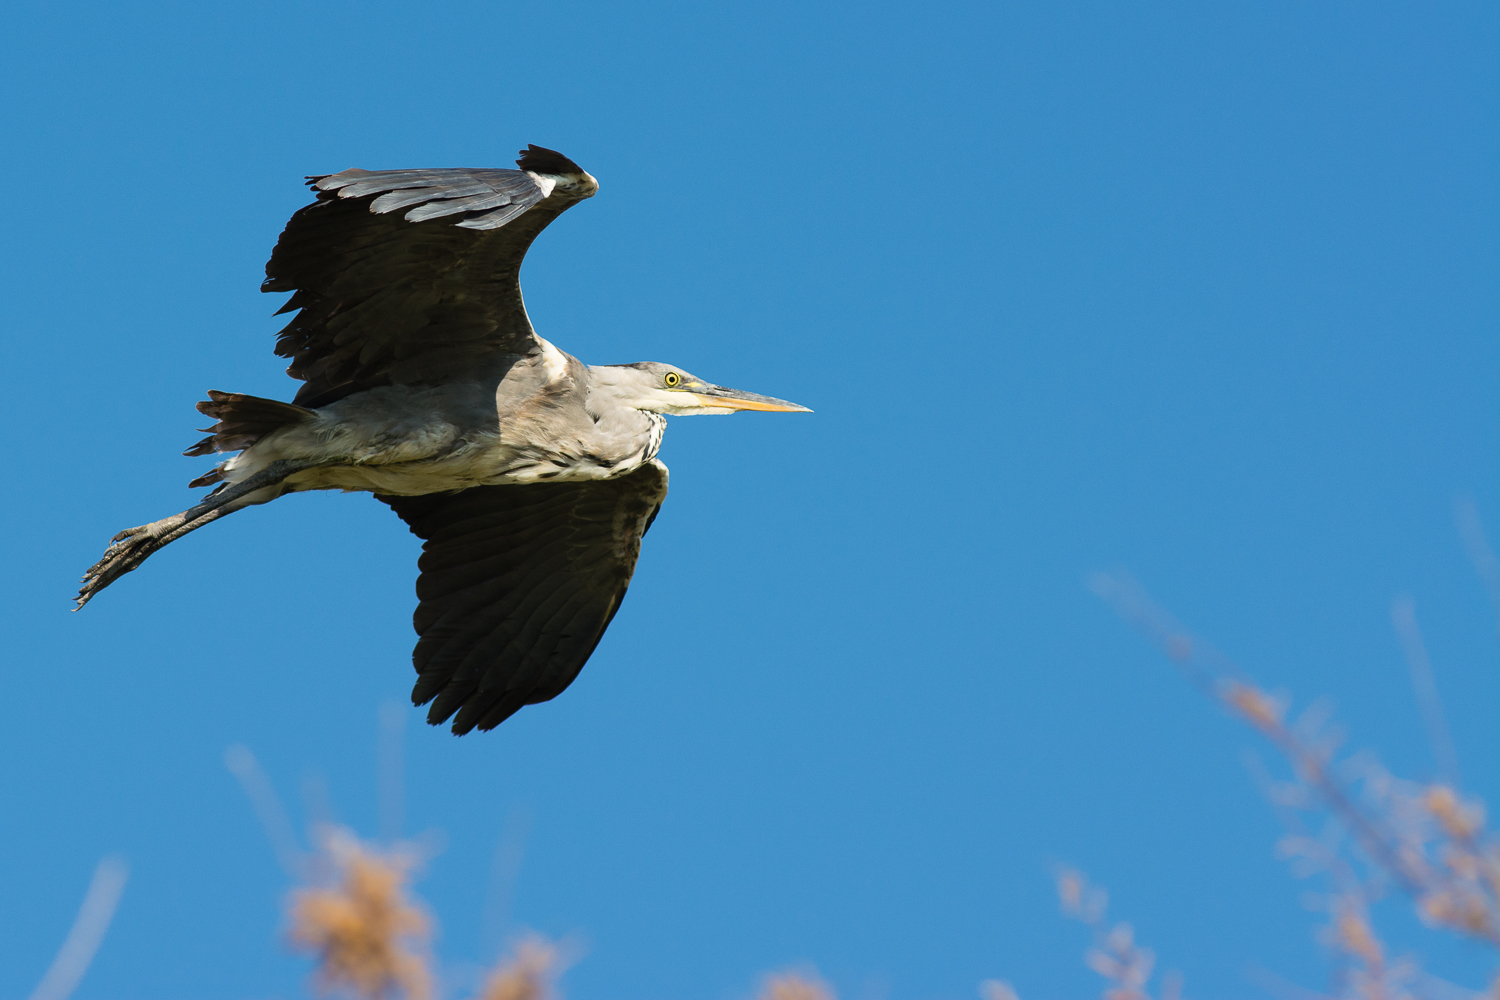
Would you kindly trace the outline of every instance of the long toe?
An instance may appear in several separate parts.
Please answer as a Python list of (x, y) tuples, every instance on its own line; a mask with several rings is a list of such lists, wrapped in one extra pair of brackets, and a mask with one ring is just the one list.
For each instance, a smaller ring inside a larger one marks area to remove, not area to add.
[(112, 559), (128, 551), (136, 542), (140, 535), (146, 531), (147, 526), (142, 526), (119, 533), (115, 536), (100, 559), (87, 573), (93, 574)]
[(133, 570), (162, 545), (159, 534), (151, 529), (155, 525), (145, 525), (119, 533), (98, 562), (87, 571), (83, 578), (83, 584), (76, 599), (78, 608), (82, 607), (96, 594), (124, 574)]

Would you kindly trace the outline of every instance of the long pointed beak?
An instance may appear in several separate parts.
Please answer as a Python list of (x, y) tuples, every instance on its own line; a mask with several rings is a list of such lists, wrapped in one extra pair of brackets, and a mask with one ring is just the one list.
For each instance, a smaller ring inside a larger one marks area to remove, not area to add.
[(693, 386), (691, 392), (696, 395), (704, 406), (723, 409), (777, 412), (813, 412), (809, 408), (784, 400), (716, 385)]

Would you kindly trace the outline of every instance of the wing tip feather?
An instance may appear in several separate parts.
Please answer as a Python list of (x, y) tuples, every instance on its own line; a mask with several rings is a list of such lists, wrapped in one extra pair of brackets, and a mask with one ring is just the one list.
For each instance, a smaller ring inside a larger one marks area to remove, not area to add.
[(527, 148), (519, 151), (519, 158), (514, 162), (523, 170), (549, 175), (585, 174), (577, 164), (560, 152), (533, 144), (528, 144)]

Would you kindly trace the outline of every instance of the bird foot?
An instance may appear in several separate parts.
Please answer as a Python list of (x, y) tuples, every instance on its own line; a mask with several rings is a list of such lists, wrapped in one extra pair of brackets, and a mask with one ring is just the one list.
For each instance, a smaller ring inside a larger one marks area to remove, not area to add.
[(84, 574), (75, 609), (81, 609), (95, 595), (124, 574), (135, 569), (148, 557), (170, 540), (170, 536), (189, 520), (184, 512), (152, 523), (127, 529), (116, 534), (100, 560)]

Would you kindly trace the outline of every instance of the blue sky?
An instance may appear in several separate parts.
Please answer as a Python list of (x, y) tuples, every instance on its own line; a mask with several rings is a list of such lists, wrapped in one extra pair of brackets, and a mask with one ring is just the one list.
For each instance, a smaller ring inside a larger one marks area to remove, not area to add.
[[(307, 966), (280, 945), (283, 876), (223, 758), (233, 742), (251, 747), (300, 818), (301, 787), (325, 782), (338, 817), (376, 833), (376, 714), (409, 691), (415, 538), (368, 496), (299, 496), (235, 516), (174, 545), (75, 616), (67, 599), (112, 532), (186, 507), (196, 401), (208, 387), (290, 398), (261, 269), (282, 223), (307, 198), (300, 177), (352, 167), (505, 166), (526, 141), (563, 149), (603, 185), (536, 244), (523, 281), (540, 332), (587, 362), (668, 361), (712, 380), (805, 403), (815, 415), (673, 421), (663, 451), (674, 481), (621, 614), (575, 686), (490, 733), (457, 740), (407, 710), (407, 832), (441, 829), (446, 845), (422, 881), (455, 977), (490, 956), (481, 914), (506, 817), (530, 817), (511, 908), (515, 921), (587, 945), (566, 983), (573, 998), (746, 998), (764, 970), (810, 962), (853, 1000), (971, 998), (980, 978), (1009, 978), (1025, 998), (1095, 995), (1081, 930), (1057, 917), (1049, 866), (1063, 860), (1087, 869), (1196, 997), (1257, 997), (1253, 966), (1319, 986), (1325, 966), (1296, 882), (1271, 852), (1278, 828), (1239, 760), (1255, 740), (1203, 701), (1084, 587), (1090, 569), (1123, 565), (1185, 620), (1274, 688), (1334, 699), (1352, 739), (1415, 777), (1433, 769), (1387, 610), (1395, 594), (1414, 596), (1469, 785), (1495, 803), (1500, 790), (1496, 621), (1453, 528), (1453, 497), (1468, 493), (1499, 537), (1496, 310), (1497, 11), (1481, 2), (838, 4), (20, 4), (0, 37), (5, 313), (4, 709), (0, 709), (0, 994), (25, 996), (45, 969), (100, 855), (119, 851), (134, 874), (80, 999), (298, 996)], [(1484, 957), (1413, 931), (1408, 945), (1440, 971), (1476, 979)]]

